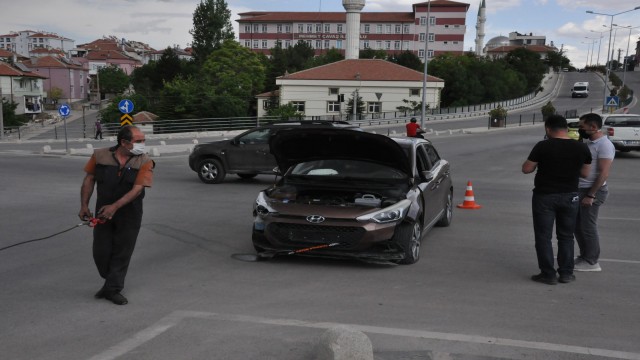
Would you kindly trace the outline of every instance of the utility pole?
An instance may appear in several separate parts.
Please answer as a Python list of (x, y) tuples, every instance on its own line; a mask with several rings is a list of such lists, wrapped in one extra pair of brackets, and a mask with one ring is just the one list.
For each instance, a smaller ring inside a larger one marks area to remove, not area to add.
[(2, 89), (0, 86), (0, 140), (4, 140), (4, 132), (3, 113), (3, 104)]

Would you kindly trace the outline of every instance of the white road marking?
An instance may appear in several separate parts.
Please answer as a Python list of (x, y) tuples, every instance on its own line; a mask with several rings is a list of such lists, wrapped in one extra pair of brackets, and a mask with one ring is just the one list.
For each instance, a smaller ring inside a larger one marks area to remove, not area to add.
[(640, 353), (627, 352), (605, 349), (584, 347), (550, 343), (526, 341), (511, 339), (426, 331), (351, 324), (345, 324), (325, 322), (313, 322), (291, 319), (280, 319), (241, 315), (233, 315), (192, 311), (175, 311), (149, 327), (137, 333), (131, 338), (109, 348), (102, 353), (94, 356), (88, 360), (112, 360), (124, 355), (150, 340), (170, 329), (184, 319), (190, 318), (205, 319), (217, 321), (230, 321), (272, 325), (327, 329), (339, 326), (347, 326), (365, 333), (448, 341), (463, 342), (497, 346), (514, 347), (538, 350), (551, 351), (583, 355), (599, 356), (618, 359), (640, 360)]

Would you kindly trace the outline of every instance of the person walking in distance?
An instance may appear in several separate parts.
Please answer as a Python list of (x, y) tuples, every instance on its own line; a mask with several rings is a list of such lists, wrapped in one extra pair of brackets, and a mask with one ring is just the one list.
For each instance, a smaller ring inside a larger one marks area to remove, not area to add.
[(615, 147), (601, 130), (602, 124), (602, 119), (600, 115), (593, 113), (589, 113), (579, 117), (579, 131), (581, 138), (585, 139), (587, 145), (591, 153), (594, 162), (588, 177), (580, 179), (579, 186), (580, 206), (576, 223), (575, 236), (579, 249), (580, 254), (575, 260), (575, 271), (602, 271), (598, 261), (600, 254), (600, 245), (597, 221), (600, 207), (606, 200), (608, 196), (607, 178), (615, 155)]
[(548, 139), (538, 142), (532, 149), (527, 159), (522, 166), (522, 172), (528, 174), (536, 171), (532, 200), (532, 210), (536, 253), (540, 273), (531, 277), (534, 281), (552, 285), (557, 284), (558, 279), (554, 265), (554, 258), (552, 242), (554, 223), (556, 228), (558, 273), (560, 282), (567, 283), (576, 280), (573, 273), (574, 263), (574, 239), (573, 235), (579, 205), (578, 186), (579, 178), (588, 176), (591, 165), (591, 155), (586, 145), (568, 137), (567, 121), (564, 117), (557, 115), (551, 115), (545, 121), (545, 131)]
[(411, 117), (410, 122), (406, 124), (406, 131), (407, 137), (418, 137), (423, 138), (422, 133), (424, 133), (417, 122), (416, 117)]
[(93, 257), (100, 276), (105, 280), (101, 289), (95, 294), (95, 298), (104, 298), (118, 305), (128, 304), (128, 300), (121, 294), (130, 261), (141, 225), (145, 188), (152, 185), (155, 163), (144, 152), (145, 135), (136, 126), (125, 126), (118, 132), (116, 145), (109, 148), (96, 149), (84, 168), (86, 173), (81, 188), (81, 207), (78, 216), (85, 221), (93, 217), (89, 207), (89, 201), (96, 186), (97, 196), (95, 208), (98, 219), (105, 221), (93, 227)]
[(95, 123), (96, 132), (95, 137), (95, 139), (98, 139), (98, 136), (101, 140), (103, 139), (102, 134), (102, 128), (101, 123), (99, 119), (97, 119)]

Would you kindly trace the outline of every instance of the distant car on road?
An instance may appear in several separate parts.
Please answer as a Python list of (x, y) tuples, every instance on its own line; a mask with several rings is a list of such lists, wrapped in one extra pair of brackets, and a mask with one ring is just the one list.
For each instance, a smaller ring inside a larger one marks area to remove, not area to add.
[(279, 130), (270, 140), (271, 149), (284, 176), (275, 185), (259, 193), (254, 205), (253, 244), (258, 252), (316, 248), (301, 254), (312, 256), (387, 261), (411, 265), (419, 260), (421, 242), (426, 232), (434, 226), (448, 226), (452, 220), (453, 187), (449, 162), (441, 158), (430, 141), (417, 138), (392, 138), (382, 135), (338, 129), (296, 129)]
[(603, 132), (613, 144), (616, 149), (622, 152), (628, 152), (632, 150), (640, 151), (640, 115), (636, 114), (613, 114), (603, 116)]
[(196, 145), (189, 157), (189, 167), (198, 174), (201, 181), (208, 184), (216, 184), (224, 180), (226, 174), (235, 174), (244, 179), (252, 178), (260, 174), (273, 174), (273, 170), (276, 166), (276, 162), (269, 149), (269, 138), (278, 131), (287, 128), (298, 127), (311, 128), (315, 127), (326, 128), (346, 128), (360, 130), (358, 126), (342, 121), (289, 121), (271, 123), (267, 125), (257, 127), (244, 132), (231, 139)]

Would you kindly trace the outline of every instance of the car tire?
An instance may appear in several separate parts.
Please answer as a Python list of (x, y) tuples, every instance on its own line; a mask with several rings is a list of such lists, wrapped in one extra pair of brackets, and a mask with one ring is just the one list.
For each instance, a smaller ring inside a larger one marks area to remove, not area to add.
[(412, 223), (403, 223), (399, 225), (394, 234), (393, 239), (401, 248), (404, 254), (404, 258), (397, 263), (404, 265), (413, 264), (419, 260), (420, 246), (421, 242), (422, 228), (419, 222)]
[(220, 161), (216, 159), (204, 159), (199, 162), (197, 168), (199, 177), (201, 181), (207, 184), (216, 184), (222, 182), (226, 174), (225, 170)]
[(237, 175), (242, 179), (251, 179), (256, 177), (258, 175), (255, 173), (238, 173)]
[(447, 200), (444, 208), (444, 212), (442, 217), (441, 218), (436, 224), (436, 226), (441, 227), (447, 227), (451, 224), (453, 213), (453, 206), (452, 201), (453, 195), (453, 191), (450, 191), (447, 196)]

